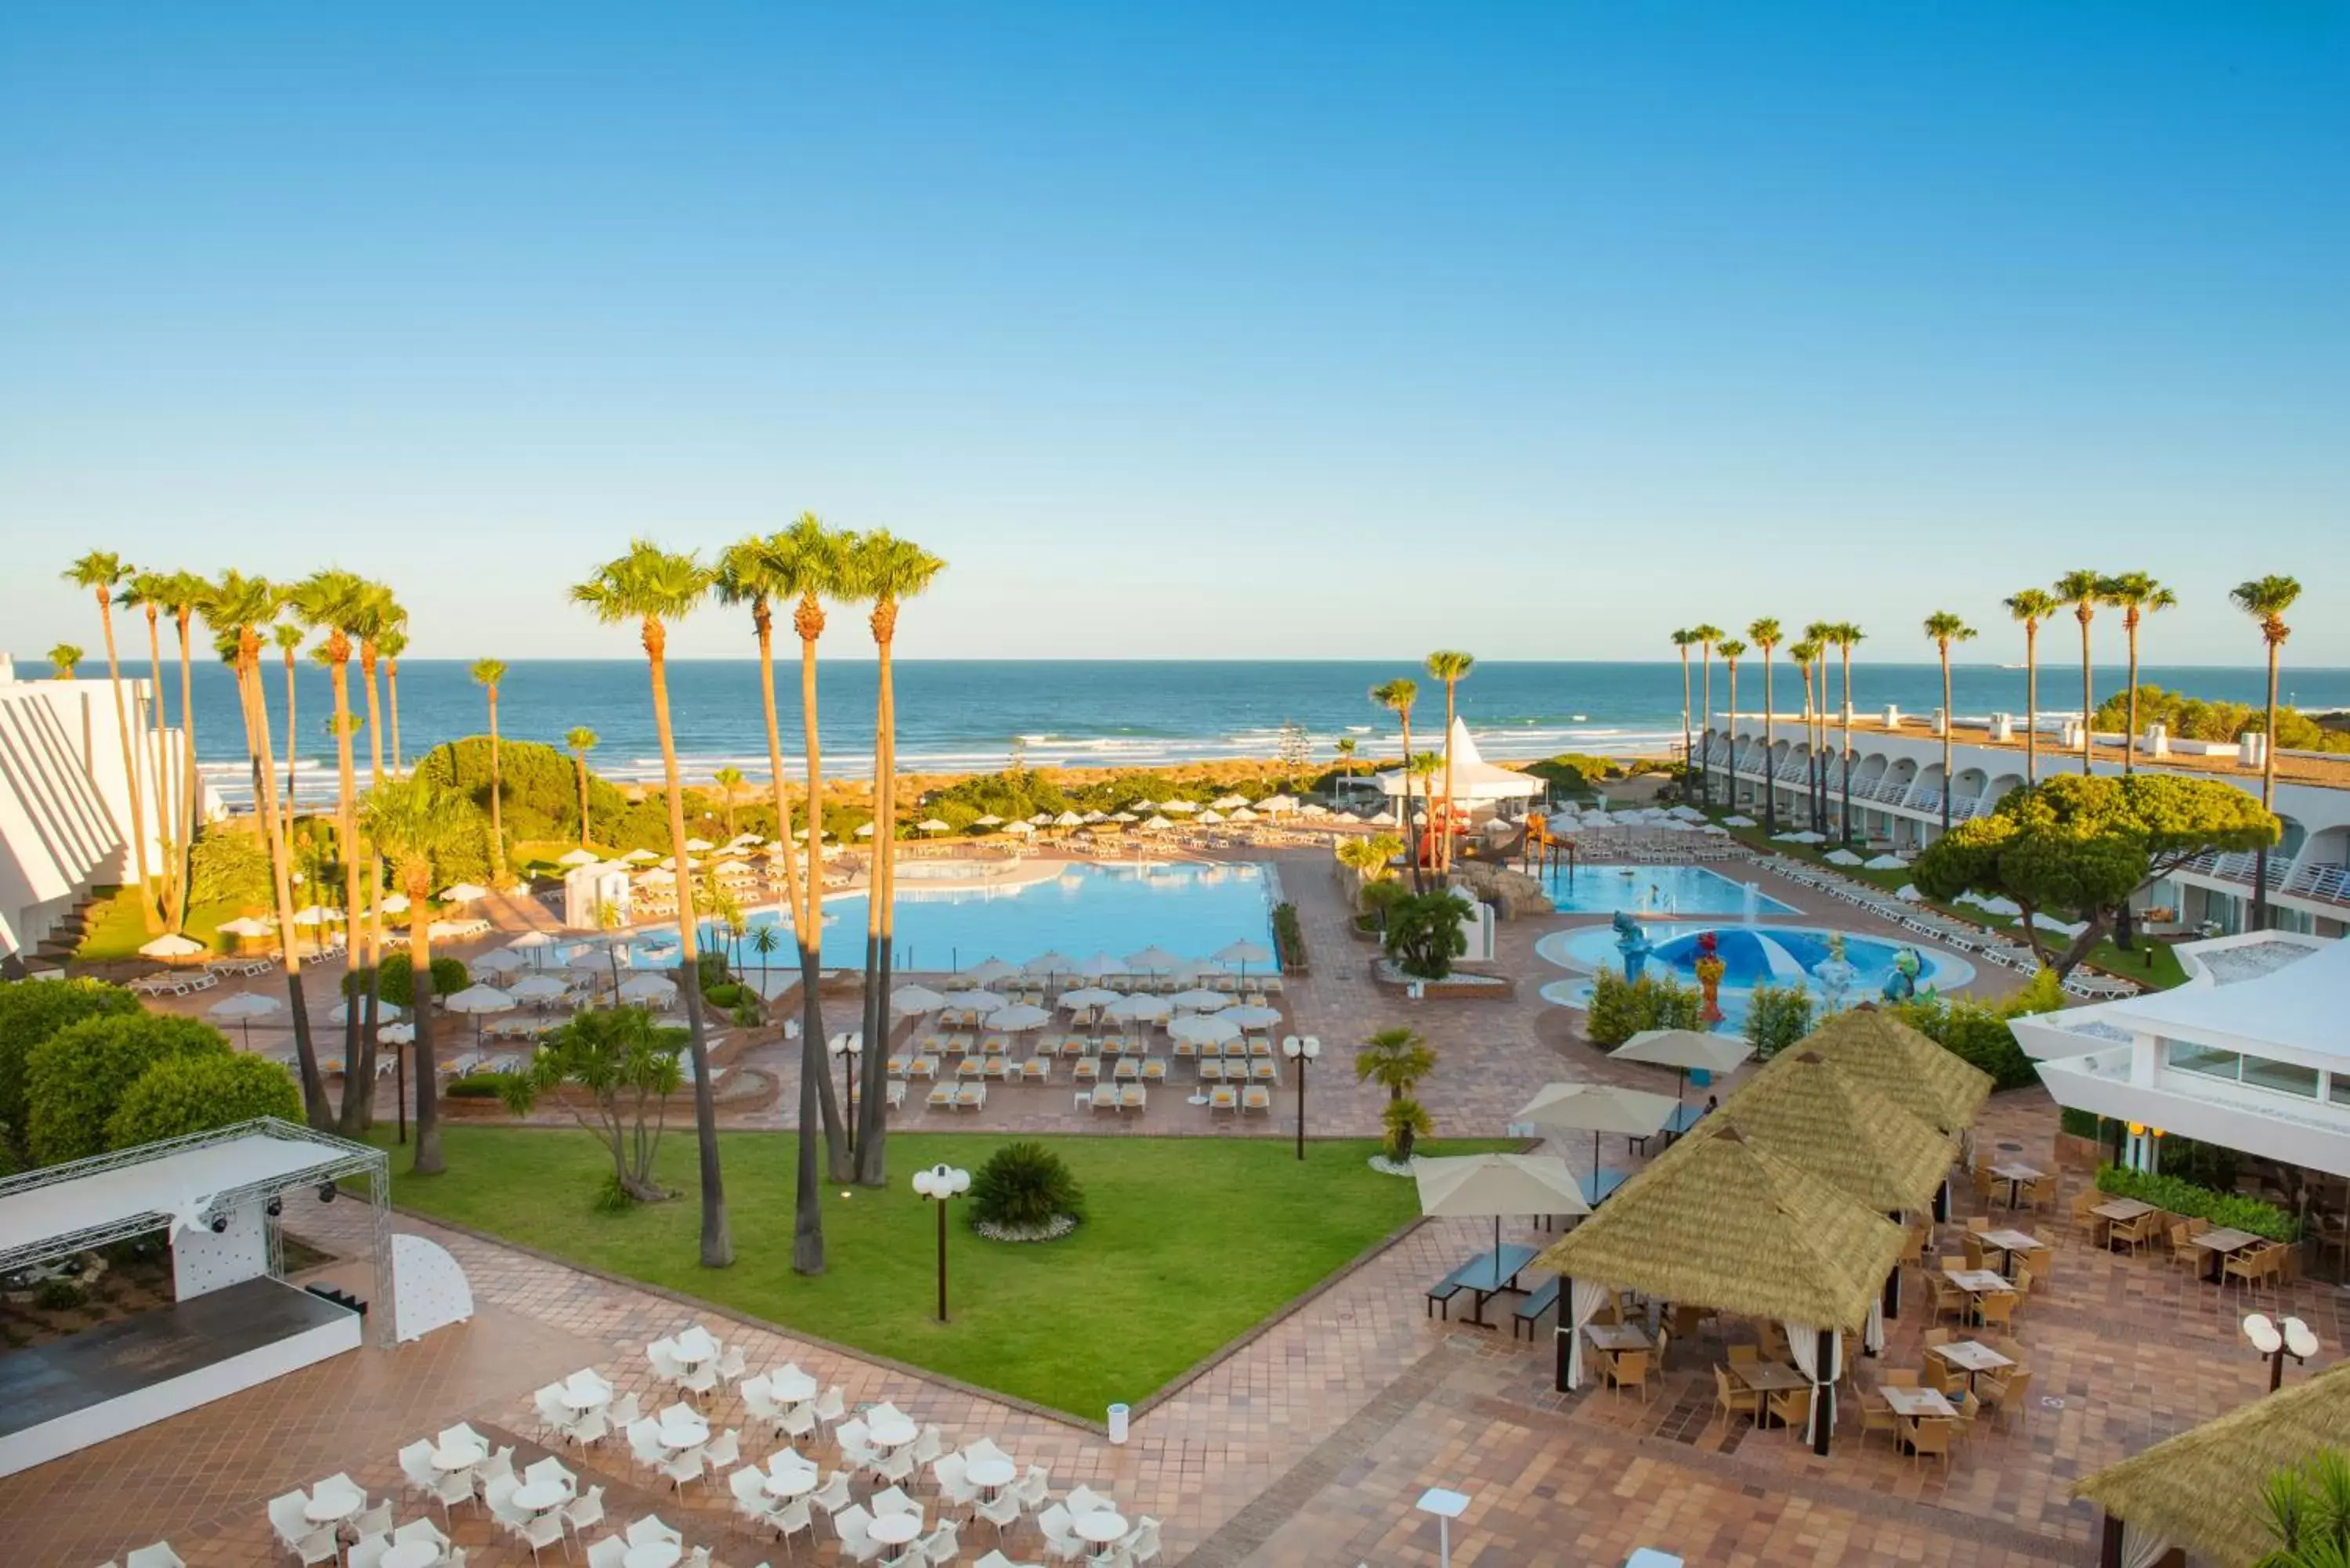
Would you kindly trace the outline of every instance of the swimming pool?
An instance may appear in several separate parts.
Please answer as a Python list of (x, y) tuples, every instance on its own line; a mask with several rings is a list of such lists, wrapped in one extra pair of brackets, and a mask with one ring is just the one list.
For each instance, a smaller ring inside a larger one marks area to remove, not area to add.
[[(1695, 865), (1582, 865), (1571, 874), (1563, 864), (1544, 872), (1544, 881), (1556, 910), (1565, 913), (1607, 913), (1627, 911), (1648, 918), (1668, 919), (1690, 916), (1744, 915), (1750, 911), (1748, 886)], [(1800, 913), (1795, 908), (1755, 890), (1750, 912), (1758, 916), (1786, 916)]]
[[(1052, 950), (1081, 959), (1101, 950), (1118, 956), (1156, 944), (1187, 957), (1202, 957), (1240, 939), (1270, 946), (1271, 909), (1278, 888), (1266, 866), (1251, 863), (1113, 865), (1076, 863), (1049, 877), (1014, 886), (946, 888), (917, 888), (901, 879), (896, 898), (894, 967), (900, 971), (960, 970), (993, 956), (1016, 964)], [(868, 901), (861, 893), (825, 900), (822, 958), (827, 967), (862, 967)], [(750, 915), (750, 926), (792, 926), (782, 911), (768, 909)]]
[[(1903, 950), (1915, 951), (1919, 962), (1916, 989), (1950, 991), (1971, 982), (1975, 967), (1955, 955), (1851, 932), (1784, 925), (1725, 925), (1697, 928), (1677, 925), (1646, 932), (1653, 944), (1645, 972), (1666, 975), (1685, 985), (1695, 985), (1699, 940), (1704, 930), (1713, 930), (1725, 969), (1719, 994), (1725, 1033), (1742, 1029), (1751, 992), (1760, 984), (1804, 987), (1821, 1007), (1849, 1006), (1880, 998)], [(1584, 971), (1625, 972), (1625, 962), (1611, 928), (1586, 928), (1552, 933), (1536, 943), (1536, 954), (1561, 967)], [(1555, 1004), (1586, 1007), (1592, 982), (1578, 978), (1551, 982), (1540, 994)], [(1853, 975), (1839, 987), (1823, 980), (1818, 971), (1832, 959), (1831, 940), (1840, 937)]]

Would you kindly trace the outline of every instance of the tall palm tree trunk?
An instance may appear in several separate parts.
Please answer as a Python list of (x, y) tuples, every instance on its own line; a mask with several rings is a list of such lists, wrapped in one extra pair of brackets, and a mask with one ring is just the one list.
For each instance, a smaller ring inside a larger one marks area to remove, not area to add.
[[(1704, 722), (1701, 730), (1711, 732), (1712, 714), (1711, 692), (1711, 647), (1708, 644), (1704, 653), (1701, 696), (1705, 706)], [(1701, 805), (1711, 807), (1713, 798), (1711, 785), (1711, 746), (1710, 742), (1700, 774)]]
[(2036, 709), (2037, 705), (2037, 623), (2026, 623), (2027, 653), (2026, 664), (2027, 680), (2027, 730), (2025, 744), (2027, 771), (2027, 785), (2037, 785)]
[[(328, 642), (330, 687), (334, 703), (338, 783), (338, 834), (345, 871), (346, 920), (351, 973), (359, 972), (365, 949), (361, 925), (360, 852), (356, 822), (356, 775), (348, 693), (348, 659), (347, 645), (338, 649), (336, 637)], [(346, 997), (345, 1078), (339, 1126), (344, 1136), (355, 1137), (365, 1128), (366, 1108), (371, 1106), (374, 1085), (363, 1061), (364, 1010), (358, 996)]]
[(1739, 751), (1735, 732), (1737, 664), (1733, 661), (1727, 666), (1727, 692), (1728, 712), (1725, 718), (1725, 729), (1730, 732), (1730, 758), (1728, 782), (1724, 804), (1735, 808)]
[(2134, 605), (2127, 609), (2124, 618), (2126, 648), (2126, 732), (2124, 738), (2124, 775), (2128, 776), (2135, 773), (2134, 761), (2138, 730), (2139, 609)]
[(494, 686), (488, 692), (487, 704), (490, 747), (491, 796), (491, 821), (493, 842), (493, 861), (496, 878), (501, 884), (508, 880), (502, 826), (502, 764), (499, 731), (497, 693)]
[(795, 1135), (797, 1169), (793, 1256), (794, 1271), (805, 1274), (821, 1274), (825, 1266), (815, 1131), (820, 1118), (817, 1078), (821, 1077), (820, 1056), (816, 1077), (809, 1075), (807, 1042), (822, 1043), (823, 1031), (820, 992), (820, 928), (810, 925), (792, 832), (775, 685), (771, 607), (763, 598), (754, 604), (754, 618), (758, 644), (762, 697), (777, 826), (785, 873), (786, 898), (801, 965), (803, 1057)]
[(877, 639), (878, 670), (875, 792), (878, 807), (875, 854), (876, 876), (868, 891), (868, 908), (877, 912), (878, 952), (862, 1066), (863, 1080), (857, 1159), (859, 1183), (878, 1186), (886, 1183), (886, 1051), (892, 1023), (889, 998), (893, 971), (896, 796), (894, 734), (894, 682), (892, 652), (895, 605), (876, 607), (877, 619), (889, 633)]
[(1422, 858), (1429, 851), (1424, 833), (1416, 839), (1410, 823), (1412, 802), (1410, 764), (1412, 756), (1410, 722), (1409, 711), (1400, 712), (1402, 755), (1400, 776), (1402, 786), (1398, 813), (1408, 851), (1415, 893), (1425, 892), (1425, 881), (1421, 864)]
[(1777, 782), (1774, 750), (1775, 709), (1774, 704), (1774, 674), (1770, 649), (1764, 649), (1765, 692), (1765, 717), (1763, 765), (1765, 825), (1766, 832), (1774, 836), (1777, 830), (1775, 805)]
[[(289, 846), (293, 841), (296, 811), (297, 771), (299, 742), (296, 685), (296, 664), (294, 647), (288, 646), (283, 652), (287, 721), (286, 793), (284, 807), (285, 830)], [(348, 931), (350, 911), (347, 909), (346, 928)]]
[(1446, 729), (1444, 751), (1442, 815), (1440, 828), (1439, 867), (1447, 878), (1451, 868), (1453, 849), (1454, 751), (1454, 730), (1456, 715), (1455, 681), (1449, 678), (1445, 683), (1446, 707)]
[(311, 1034), (303, 985), (291, 882), (290, 846), (280, 833), (272, 744), (256, 652), (249, 647), (242, 651), (235, 666), (241, 703), (261, 793), (256, 804), (256, 816), (271, 857), (275, 898), (285, 955), (285, 969), (299, 1080), (307, 1124), (317, 1131), (333, 1131), (334, 1124)]
[(445, 1170), (438, 1123), (437, 1059), (433, 1036), (433, 993), (431, 969), (430, 865), (408, 871), (404, 882), (409, 903), (409, 945), (411, 967), (412, 1086), (416, 1138), (411, 1168), (418, 1175), (437, 1175)]
[(185, 605), (175, 607), (180, 679), (180, 709), (182, 762), (180, 811), (178, 900), (170, 914), (172, 929), (176, 932), (183, 926), (192, 879), (192, 855), (201, 784), (196, 748), (196, 729), (193, 708), (191, 647), (192, 607)]
[(142, 605), (147, 623), (151, 657), (148, 766), (153, 789), (157, 836), (161, 842), (161, 863), (159, 868), (160, 914), (166, 929), (179, 930), (174, 912), (179, 902), (172, 822), (176, 815), (172, 802), (161, 673), (158, 607), (150, 600)]
[[(590, 828), (588, 777), (586, 760), (583, 755), (574, 754), (575, 771), (578, 799), (580, 829), (579, 834), (580, 846), (585, 847), (590, 840)], [(784, 820), (779, 811), (779, 825)]]
[[(2264, 809), (2272, 810), (2274, 789), (2281, 641), (2272, 635), (2267, 639), (2266, 722), (2262, 744), (2262, 802)], [(2264, 931), (2268, 926), (2269, 895), (2269, 847), (2264, 843), (2256, 853), (2252, 929)]]
[(360, 653), (367, 712), (367, 723), (370, 742), (370, 786), (380, 784), (384, 779), (384, 743), (377, 682), (378, 656), (372, 641), (361, 641)]
[(1692, 746), (1691, 708), (1692, 690), (1688, 645), (1684, 642), (1679, 648), (1683, 692), (1683, 757), (1685, 776), (1695, 760)]
[(1950, 830), (1952, 818), (1951, 797), (1953, 784), (1951, 774), (1954, 724), (1951, 710), (1951, 677), (1949, 645), (1944, 641), (1939, 649), (1942, 694), (1942, 768), (1940, 815), (1942, 834), (1947, 835)]
[(142, 786), (133, 728), (129, 715), (121, 680), (109, 597), (101, 587), (99, 597), (106, 654), (131, 822), (130, 834), (144, 929), (151, 935), (162, 929), (162, 914), (151, 875)]
[(2092, 771), (2093, 731), (2092, 716), (2094, 706), (2091, 653), (2090, 621), (2082, 617), (2079, 620), (2081, 635), (2082, 667), (2082, 736), (2080, 758), (2082, 774), (2086, 777)]
[(1840, 720), (1840, 753), (1842, 805), (1840, 839), (1847, 847), (1852, 842), (1851, 767), (1852, 763), (1851, 725), (1853, 717), (1851, 685), (1851, 644), (1846, 641), (1841, 648), (1842, 680), (1842, 700)]
[(686, 1003), (690, 1052), (694, 1070), (693, 1094), (696, 1125), (702, 1225), (701, 1261), (704, 1268), (730, 1267), (734, 1258), (721, 1168), (699, 964), (698, 938), (681, 787), (666, 683), (664, 650), (657, 622), (648, 622), (646, 638), (654, 714), (661, 753), (677, 890), (681, 980)]
[(389, 658), (384, 660), (384, 669), (392, 762), (391, 772), (394, 778), (400, 777), (404, 771), (400, 736), (397, 680), (398, 658)]
[[(821, 976), (822, 834), (822, 782), (816, 669), (816, 639), (802, 634), (801, 675), (806, 776), (807, 787), (805, 892), (806, 907), (800, 927), (812, 1028), (804, 1024), (803, 1075), (814, 1080), (824, 1134), (828, 1178), (837, 1184), (854, 1180), (842, 1113), (827, 1068), (821, 1015), (814, 1001)], [(801, 615), (818, 614), (812, 597), (803, 601)]]

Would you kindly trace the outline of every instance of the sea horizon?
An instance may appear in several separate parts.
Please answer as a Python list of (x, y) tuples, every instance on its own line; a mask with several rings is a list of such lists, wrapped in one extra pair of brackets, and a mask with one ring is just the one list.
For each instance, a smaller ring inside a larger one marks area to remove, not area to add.
[[(1370, 686), (1408, 674), (1421, 687), (1412, 718), (1415, 750), (1438, 742), (1443, 729), (1443, 691), (1410, 660), (988, 659), (897, 659), (899, 769), (906, 773), (978, 773), (1003, 769), (1018, 751), (1028, 767), (1128, 768), (1276, 759), (1287, 724), (1299, 728), (1310, 763), (1326, 767), (1346, 738), (1363, 762), (1389, 763), (1400, 746), (1395, 717), (1369, 701)], [(1457, 690), (1458, 709), (1482, 752), (1496, 760), (1522, 761), (1574, 752), (1630, 756), (1659, 753), (1680, 744), (1682, 697), (1679, 660), (1482, 660)], [(621, 658), (508, 660), (500, 693), (501, 736), (562, 746), (566, 732), (583, 723), (599, 734), (589, 765), (613, 782), (647, 782), (661, 774), (645, 661)], [(764, 778), (769, 766), (755, 659), (671, 660), (667, 672), (681, 772), (702, 782), (724, 766)], [(485, 700), (465, 660), (408, 659), (399, 664), (400, 753), (410, 761), (443, 742), (487, 732)], [(819, 708), (828, 776), (869, 776), (878, 665), (847, 657), (819, 663)], [(209, 659), (193, 667), (199, 763), (223, 798), (243, 805), (250, 775), (231, 672)], [(1852, 686), (1856, 711), (1926, 713), (1941, 703), (1938, 664), (1856, 660)], [(2144, 664), (2140, 681), (2208, 699), (2258, 703), (2265, 697), (2262, 667)], [(328, 672), (305, 659), (296, 665), (297, 774), (332, 769)], [(1960, 714), (2024, 710), (2024, 671), (1999, 663), (1952, 665), (1952, 704)], [(2350, 708), (2350, 669), (2291, 669), (2281, 680), (2281, 699), (2304, 709)], [(776, 691), (787, 774), (799, 772), (801, 724), (795, 652), (777, 660)], [(2079, 666), (2043, 663), (2039, 673), (2042, 712), (2078, 711)], [(286, 714), (283, 664), (264, 664), (276, 749), (284, 766)], [(1774, 661), (1774, 707), (1784, 717), (1801, 712), (1802, 689), (1783, 659)], [(1762, 711), (1762, 666), (1750, 656), (1740, 667), (1739, 710)], [(167, 722), (178, 722), (177, 667), (167, 651), (162, 687)], [(2123, 688), (2126, 670), (2100, 663), (2094, 673), (2098, 701)], [(1728, 673), (1715, 660), (1712, 711), (1727, 708)], [(1691, 661), (1692, 702), (1702, 709), (1702, 667)], [(1843, 689), (1841, 669), (1831, 665), (1830, 706)], [(363, 713), (364, 691), (354, 665), (352, 701)], [(147, 660), (130, 659), (122, 673), (143, 678)]]

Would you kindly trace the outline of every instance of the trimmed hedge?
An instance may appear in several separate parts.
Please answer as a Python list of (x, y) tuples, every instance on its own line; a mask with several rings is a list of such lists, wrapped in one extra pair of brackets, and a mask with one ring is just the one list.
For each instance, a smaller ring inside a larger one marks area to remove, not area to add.
[(443, 1092), (445, 1097), (454, 1099), (501, 1099), (513, 1075), (502, 1073), (471, 1075), (452, 1080), (446, 1086)]
[(26, 1122), (26, 1072), (31, 1049), (68, 1025), (93, 1016), (135, 1014), (141, 1010), (138, 998), (123, 987), (82, 979), (62, 981), (30, 980), (0, 983), (0, 1124), (23, 1132)]
[(1277, 905), (1273, 911), (1273, 930), (1279, 966), (1284, 974), (1301, 975), (1306, 973), (1305, 950), (1299, 916), (1294, 903), (1284, 902)]
[(108, 1126), (109, 1146), (119, 1148), (221, 1127), (270, 1115), (297, 1124), (304, 1120), (301, 1100), (292, 1076), (278, 1064), (257, 1056), (233, 1052), (223, 1055), (184, 1055), (156, 1063), (126, 1094)]
[(2215, 1226), (2240, 1230), (2272, 1241), (2290, 1242), (2300, 1240), (2300, 1223), (2295, 1217), (2275, 1206), (2258, 1199), (2201, 1187), (2174, 1176), (2139, 1172), (2106, 1164), (2099, 1168), (2096, 1179), (2097, 1189), (2109, 1196), (2136, 1199), (2178, 1216), (2205, 1219)]
[(1762, 984), (1752, 989), (1743, 1033), (1758, 1061), (1768, 1061), (1811, 1033), (1814, 1017), (1812, 994), (1804, 987)]
[[(378, 1000), (408, 1010), (413, 1006), (412, 958), (406, 950), (386, 953), (379, 968)], [(471, 985), (470, 972), (463, 961), (452, 957), (434, 956), (431, 963), (433, 991), (436, 998), (444, 998)], [(363, 967), (346, 973), (342, 987), (347, 997), (364, 998), (367, 971)]]
[(2021, 991), (1994, 1004), (1934, 995), (1894, 1007), (1894, 1015), (1991, 1076), (1996, 1090), (2031, 1086), (2040, 1082), (2034, 1064), (2016, 1041), (2008, 1021), (2016, 1016), (2055, 1011), (2063, 1005), (2061, 984), (2053, 971), (2042, 970)]
[(28, 1058), (26, 1078), (26, 1144), (36, 1163), (58, 1164), (106, 1152), (108, 1124), (128, 1093), (158, 1063), (186, 1055), (226, 1055), (232, 1047), (221, 1032), (202, 1021), (160, 1013), (90, 1017), (62, 1029), (36, 1046)]
[(1593, 1044), (1610, 1048), (1622, 1044), (1638, 1032), (1653, 1029), (1704, 1029), (1702, 993), (1694, 986), (1684, 986), (1668, 977), (1648, 972), (1634, 982), (1615, 971), (1604, 970), (1596, 974), (1586, 1015), (1586, 1033)]

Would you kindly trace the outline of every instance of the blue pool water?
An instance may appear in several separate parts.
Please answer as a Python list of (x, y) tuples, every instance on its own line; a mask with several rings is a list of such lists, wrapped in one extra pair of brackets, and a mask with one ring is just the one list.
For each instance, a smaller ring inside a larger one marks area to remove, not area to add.
[[(1748, 910), (1746, 886), (1706, 868), (1693, 866), (1646, 865), (1582, 865), (1571, 875), (1563, 865), (1546, 871), (1544, 882), (1558, 912), (1612, 914), (1620, 910), (1659, 919), (1691, 916), (1741, 916)], [(1798, 914), (1794, 907), (1757, 892), (1754, 912), (1761, 917)]]
[[(1845, 1007), (1880, 998), (1903, 943), (1845, 932), (1845, 960), (1856, 971), (1840, 998), (1833, 997), (1816, 972), (1830, 957), (1830, 929), (1781, 925), (1659, 926), (1647, 932), (1653, 944), (1646, 970), (1693, 986), (1700, 930), (1714, 929), (1725, 971), (1719, 994), (1725, 1033), (1741, 1029), (1752, 989), (1762, 983), (1804, 986), (1823, 1007), (1839, 1001)], [(1625, 967), (1612, 929), (1586, 928), (1550, 934), (1535, 945), (1538, 955), (1562, 967), (1588, 972), (1604, 970), (1622, 974)], [(1953, 955), (1921, 947), (1918, 990), (1952, 991), (1973, 981), (1974, 966)], [(1565, 1006), (1586, 1006), (1591, 982), (1579, 979), (1556, 981), (1542, 989), (1544, 998)]]
[[(896, 898), (894, 965), (900, 971), (966, 968), (993, 955), (1016, 964), (1055, 949), (1078, 960), (1102, 950), (1118, 957), (1155, 944), (1187, 957), (1202, 957), (1240, 939), (1269, 946), (1274, 885), (1261, 864), (1191, 864), (1137, 866), (1071, 865), (1051, 878), (1015, 887), (958, 889), (918, 888), (917, 878), (901, 877)], [(825, 900), (822, 958), (827, 967), (858, 967), (863, 963), (868, 903), (863, 894)], [(764, 910), (750, 916), (750, 925), (791, 927), (780, 910)], [(789, 964), (788, 952), (768, 961)]]

